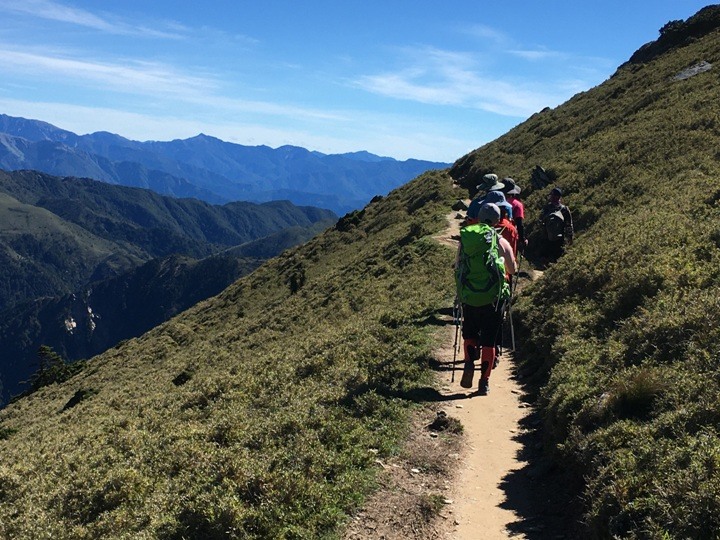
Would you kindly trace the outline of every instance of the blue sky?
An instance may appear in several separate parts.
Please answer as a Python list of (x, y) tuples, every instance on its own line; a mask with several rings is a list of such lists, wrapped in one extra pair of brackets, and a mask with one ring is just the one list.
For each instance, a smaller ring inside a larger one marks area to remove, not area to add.
[(42, 120), (79, 134), (106, 130), (134, 140), (170, 140), (204, 133), (237, 144), (278, 146), (290, 144), (330, 154), (363, 150), (400, 159), (415, 158), (450, 162), (499, 136), (546, 106), (555, 107), (577, 93), (602, 83), (643, 44), (655, 39), (666, 21), (688, 18), (709, 3), (691, 0), (557, 1), (352, 0), (282, 1), (207, 0), (200, 2), (161, 0), (83, 1), (63, 0), (0, 0), (0, 113)]

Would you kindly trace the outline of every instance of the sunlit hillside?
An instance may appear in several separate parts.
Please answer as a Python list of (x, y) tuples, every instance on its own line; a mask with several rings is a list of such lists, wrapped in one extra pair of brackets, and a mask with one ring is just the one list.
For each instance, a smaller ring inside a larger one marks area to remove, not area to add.
[[(663, 27), (659, 41), (645, 48), (602, 85), (578, 95), (561, 106), (539, 112), (501, 138), (459, 159), (450, 172), (430, 172), (339, 221), (335, 228), (269, 262), (222, 292), (161, 326), (90, 361), (86, 369), (62, 385), (51, 385), (0, 412), (0, 536), (11, 538), (333, 538), (373, 486), (373, 460), (395, 453), (403, 437), (414, 388), (432, 383), (433, 315), (453, 302), (452, 252), (431, 237), (445, 227), (452, 202), (471, 193), (484, 172), (513, 177), (522, 185), (528, 216), (531, 261), (543, 253), (537, 215), (552, 185), (560, 185), (575, 216), (576, 240), (564, 256), (523, 292), (516, 309), (520, 368), (537, 390), (547, 452), (585, 481), (581, 487), (588, 538), (716, 538), (720, 525), (720, 123), (719, 111), (720, 7), (715, 6), (687, 21)], [(533, 187), (529, 175), (537, 164), (547, 169), (551, 185)], [(454, 190), (452, 176), (466, 188)]]

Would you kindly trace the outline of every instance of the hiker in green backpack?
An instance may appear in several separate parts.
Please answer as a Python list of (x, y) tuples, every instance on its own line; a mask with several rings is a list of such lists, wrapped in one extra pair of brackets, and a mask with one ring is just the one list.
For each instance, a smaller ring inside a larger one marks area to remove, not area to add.
[(455, 274), (457, 293), (463, 312), (462, 332), (465, 360), (461, 382), (463, 388), (472, 388), (476, 360), (481, 360), (481, 374), (478, 391), (482, 396), (489, 392), (489, 378), (496, 360), (496, 347), (504, 311), (504, 303), (511, 297), (506, 272), (511, 275), (516, 273), (517, 267), (513, 251), (508, 242), (497, 233), (493, 226), (500, 220), (501, 213), (497, 205), (488, 203), (469, 208), (467, 215), (467, 225), (460, 229), (460, 240), (455, 267)]
[(554, 260), (561, 256), (564, 252), (564, 246), (572, 244), (574, 233), (572, 217), (570, 210), (562, 201), (562, 190), (556, 187), (551, 190), (548, 198), (548, 202), (543, 208), (540, 222), (543, 228), (545, 235), (545, 254), (549, 259)]

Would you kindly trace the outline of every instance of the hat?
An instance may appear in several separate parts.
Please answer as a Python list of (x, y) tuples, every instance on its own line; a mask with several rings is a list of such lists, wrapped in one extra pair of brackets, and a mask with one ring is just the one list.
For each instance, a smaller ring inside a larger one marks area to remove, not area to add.
[(521, 192), (521, 188), (515, 183), (514, 179), (508, 177), (501, 180), (505, 187), (501, 190), (507, 195), (519, 195)]
[(512, 205), (508, 203), (504, 194), (502, 191), (489, 191), (483, 199), (485, 203), (491, 203), (496, 205), (505, 209), (509, 217), (512, 217)]
[(562, 196), (562, 190), (559, 188), (556, 187), (551, 190), (551, 194), (555, 194), (558, 196)]
[(479, 207), (477, 218), (479, 222), (485, 223), (489, 222), (490, 225), (494, 225), (500, 220), (501, 214), (498, 206), (492, 203), (485, 203)]
[(498, 181), (498, 175), (490, 173), (483, 176), (481, 184), (477, 186), (477, 190), (494, 191), (503, 189), (504, 185), (503, 183)]
[(479, 212), (479, 208), (483, 205), (484, 201), (483, 197), (477, 197), (471, 201), (468, 207), (466, 214), (467, 219), (476, 220)]
[(484, 175), (482, 181), (486, 184), (490, 184), (490, 185), (495, 183), (499, 180), (497, 175), (492, 173), (489, 173)]

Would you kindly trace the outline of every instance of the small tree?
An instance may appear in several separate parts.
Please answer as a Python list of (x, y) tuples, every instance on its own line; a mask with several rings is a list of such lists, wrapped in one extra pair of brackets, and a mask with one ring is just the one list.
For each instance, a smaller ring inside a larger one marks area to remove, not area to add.
[(65, 381), (69, 378), (72, 373), (69, 367), (63, 359), (50, 347), (45, 345), (41, 345), (38, 351), (38, 357), (40, 366), (37, 372), (32, 375), (29, 381), (33, 391), (48, 385)]

